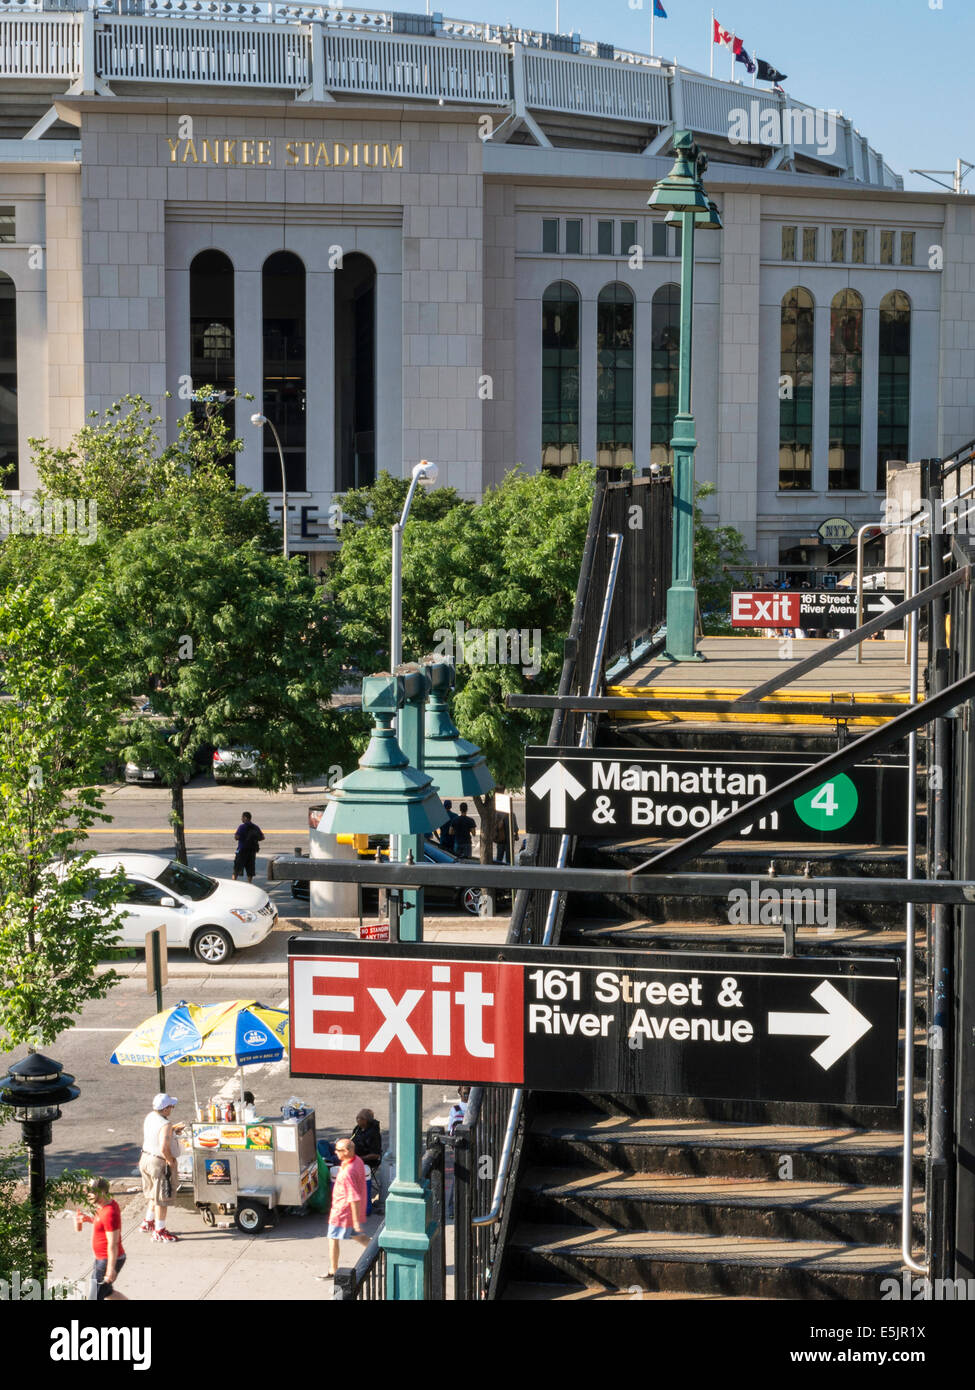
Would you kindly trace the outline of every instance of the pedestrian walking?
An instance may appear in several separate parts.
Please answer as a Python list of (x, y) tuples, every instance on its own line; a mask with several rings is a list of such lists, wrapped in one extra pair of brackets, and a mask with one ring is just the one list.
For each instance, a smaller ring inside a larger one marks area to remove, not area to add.
[(340, 1241), (352, 1239), (362, 1246), (368, 1245), (368, 1238), (362, 1231), (362, 1223), (365, 1218), (367, 1202), (366, 1173), (362, 1159), (357, 1156), (351, 1139), (339, 1139), (334, 1146), (341, 1164), (340, 1172), (333, 1178), (330, 1210), (328, 1220), (329, 1264), (329, 1277), (334, 1277), (339, 1265)]
[(88, 1301), (104, 1301), (108, 1299), (125, 1299), (115, 1288), (115, 1281), (125, 1262), (126, 1256), (121, 1240), (121, 1215), (118, 1203), (112, 1198), (108, 1179), (97, 1178), (92, 1180), (89, 1186), (94, 1213), (77, 1210), (75, 1214), (75, 1229), (80, 1232), (85, 1223), (93, 1224), (92, 1245), (94, 1265), (90, 1280)]
[(448, 814), (448, 820), (440, 827), (439, 834), (440, 847), (447, 852), (455, 854), (454, 828), (458, 818), (452, 810), (452, 804), (451, 800), (444, 800), (443, 805)]
[(477, 828), (476, 822), (467, 813), (469, 805), (465, 802), (460, 804), (460, 814), (455, 818), (454, 831), (454, 852), (459, 858), (471, 857), (472, 849), (472, 836)]
[(246, 874), (248, 883), (253, 883), (256, 868), (256, 857), (258, 845), (265, 837), (259, 826), (253, 822), (252, 813), (244, 810), (241, 814), (241, 823), (235, 832), (236, 848), (232, 877), (236, 881), (241, 873)]
[(139, 1163), (139, 1169), (143, 1184), (143, 1194), (148, 1204), (146, 1215), (139, 1229), (143, 1232), (151, 1233), (154, 1241), (174, 1242), (179, 1238), (166, 1229), (167, 1209), (176, 1187), (178, 1159), (178, 1141), (175, 1136), (183, 1129), (183, 1125), (172, 1125), (171, 1118), (177, 1099), (165, 1093), (159, 1093), (153, 1098), (152, 1107), (144, 1122), (143, 1148)]

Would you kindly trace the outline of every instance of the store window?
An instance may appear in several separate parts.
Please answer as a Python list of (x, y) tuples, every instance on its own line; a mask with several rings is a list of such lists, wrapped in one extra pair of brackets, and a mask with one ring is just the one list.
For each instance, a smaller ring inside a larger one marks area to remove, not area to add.
[(913, 266), (915, 255), (915, 232), (902, 232), (900, 242), (900, 264), (907, 266)]
[(866, 252), (867, 230), (860, 228), (854, 228), (852, 231), (852, 248), (851, 261), (855, 264), (866, 264)]
[(555, 219), (543, 219), (542, 226), (542, 252), (548, 254), (559, 254), (559, 221)]
[(807, 227), (803, 229), (802, 250), (802, 261), (813, 262), (817, 260), (818, 234), (818, 229), (814, 227)]
[[(262, 277), (263, 307), (263, 412), (276, 428), (280, 438), (289, 493), (306, 491), (306, 346), (305, 267), (294, 253), (281, 251), (272, 255), (264, 262)], [(280, 463), (273, 432), (266, 427), (262, 430), (263, 448), (263, 490), (268, 493), (280, 493), (282, 484)]]
[(19, 486), (18, 415), (17, 408), (17, 347), (15, 286), (9, 276), (0, 271), (0, 489), (17, 490)]
[(612, 256), (614, 251), (614, 222), (600, 220), (597, 225), (597, 253), (602, 256)]
[(673, 462), (671, 443), (678, 404), (680, 331), (680, 286), (672, 283), (660, 287), (654, 294), (651, 309), (651, 462), (665, 464)]
[[(234, 270), (230, 259), (219, 250), (207, 250), (194, 257), (189, 271), (190, 311), (190, 370), (194, 393), (206, 387), (230, 397), (220, 410), (232, 439), (236, 435), (234, 390), (235, 383), (234, 298)], [(216, 407), (194, 400), (193, 415), (201, 422)], [(229, 471), (233, 470), (235, 455), (230, 453), (225, 460)]]
[(572, 284), (562, 281), (549, 286), (543, 294), (542, 308), (542, 466), (575, 464), (579, 460), (579, 293)]
[(810, 490), (812, 486), (812, 445), (814, 346), (814, 303), (811, 293), (802, 287), (794, 287), (784, 296), (781, 305), (780, 369), (779, 476), (779, 490)]
[(911, 305), (907, 295), (900, 290), (890, 292), (881, 300), (879, 316), (878, 407), (878, 446), (876, 488), (886, 490), (886, 464), (891, 459), (907, 460), (909, 441), (911, 331)]
[(634, 412), (633, 408), (634, 350), (634, 296), (627, 286), (617, 283), (605, 287), (599, 294), (597, 306), (597, 465), (616, 466), (633, 462)]
[(862, 407), (862, 342), (863, 310), (862, 299), (855, 291), (847, 289), (834, 296), (831, 307), (830, 336), (830, 370), (828, 484), (830, 491), (854, 490), (860, 488)]
[(796, 258), (796, 244), (797, 228), (793, 226), (783, 226), (781, 230), (781, 259), (785, 261), (794, 261)]
[(582, 221), (578, 219), (567, 219), (565, 226), (566, 230), (565, 247), (566, 254), (582, 254)]
[(831, 261), (834, 263), (842, 263), (846, 261), (846, 246), (847, 232), (845, 228), (833, 228), (831, 231)]

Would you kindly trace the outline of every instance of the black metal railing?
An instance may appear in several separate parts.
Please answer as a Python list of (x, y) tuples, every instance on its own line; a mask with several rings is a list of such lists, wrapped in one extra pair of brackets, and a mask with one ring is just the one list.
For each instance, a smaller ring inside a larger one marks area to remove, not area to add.
[[(446, 1298), (447, 1286), (446, 1235), (444, 1213), (444, 1135), (441, 1129), (432, 1129), (428, 1134), (420, 1172), (420, 1184), (428, 1186), (431, 1204), (431, 1224), (429, 1253), (425, 1270), (424, 1301), (441, 1301)], [(334, 1298), (339, 1301), (386, 1301), (386, 1252), (379, 1243), (384, 1229), (383, 1224), (372, 1238), (354, 1267), (338, 1270), (334, 1283)]]
[[(623, 539), (601, 667), (603, 671), (622, 658), (631, 657), (637, 644), (648, 639), (663, 622), (671, 571), (672, 487), (669, 471), (653, 476), (610, 481), (609, 471), (598, 470), (558, 694), (569, 696), (589, 690), (614, 551), (613, 535)], [(511, 1211), (510, 1191), (517, 1169), (525, 1123), (524, 1107), (520, 1112), (500, 1219), (489, 1225), (470, 1225), (490, 1207), (513, 1112), (511, 1091), (486, 1085), (472, 1090), (466, 1123), (458, 1134), (455, 1149), (455, 1297), (460, 1300), (489, 1299)], [(517, 892), (507, 941), (541, 944), (554, 898), (549, 889)], [(556, 866), (562, 837), (556, 833), (529, 836), (520, 862), (540, 867)], [(578, 744), (586, 716), (570, 710), (555, 709), (552, 716), (547, 745)], [(566, 900), (564, 893), (558, 898), (550, 940), (558, 942)]]

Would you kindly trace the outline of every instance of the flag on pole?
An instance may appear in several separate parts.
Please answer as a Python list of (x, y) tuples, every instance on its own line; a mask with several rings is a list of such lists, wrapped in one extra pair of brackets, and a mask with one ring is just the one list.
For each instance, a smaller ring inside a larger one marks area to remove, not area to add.
[(716, 18), (713, 22), (713, 40), (714, 44), (733, 47), (735, 39), (732, 33), (722, 28), (718, 20)]
[(749, 74), (754, 74), (756, 70), (756, 65), (739, 41), (739, 45), (735, 50), (735, 61), (743, 64)]
[(667, 13), (660, 1), (661, 0), (653, 0), (653, 13), (655, 17), (666, 19), (668, 18)]
[(757, 70), (758, 80), (766, 81), (774, 83), (778, 83), (787, 80), (787, 75), (780, 72), (770, 64), (759, 58), (757, 61)]

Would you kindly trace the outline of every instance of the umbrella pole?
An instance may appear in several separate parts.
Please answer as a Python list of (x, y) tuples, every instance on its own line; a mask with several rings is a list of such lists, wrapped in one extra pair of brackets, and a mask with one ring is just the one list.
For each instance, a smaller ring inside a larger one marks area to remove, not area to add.
[(244, 1090), (243, 1067), (241, 1064), (238, 1069), (240, 1092), (240, 1122), (244, 1123)]
[(191, 1076), (194, 1100), (194, 1118), (199, 1119), (201, 1114), (198, 1101), (196, 1084), (195, 1079), (195, 1068), (190, 1065), (189, 1069)]

